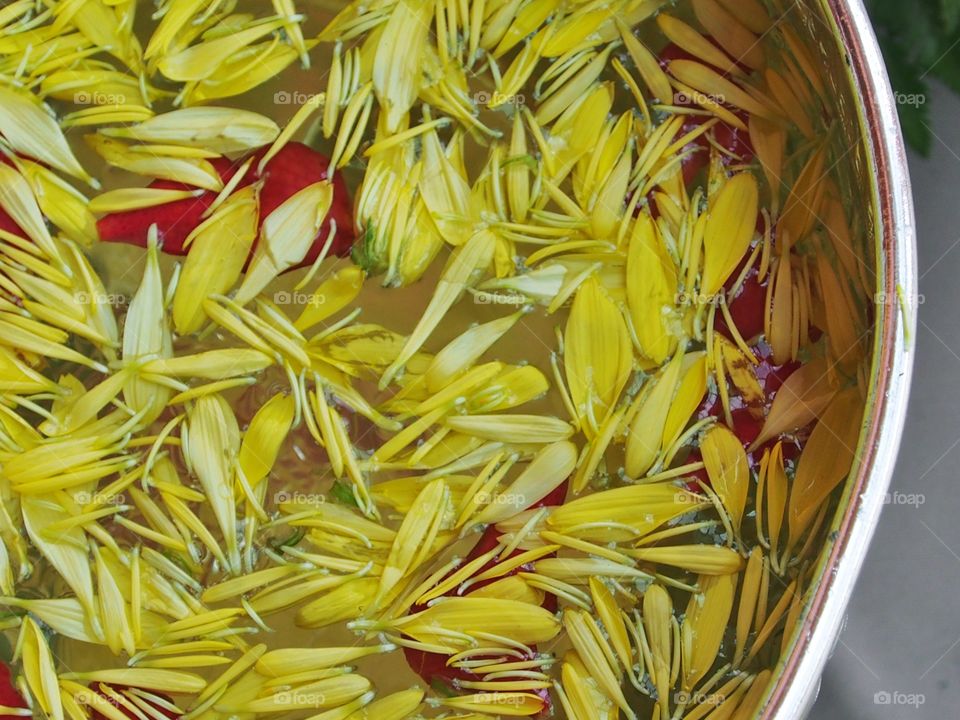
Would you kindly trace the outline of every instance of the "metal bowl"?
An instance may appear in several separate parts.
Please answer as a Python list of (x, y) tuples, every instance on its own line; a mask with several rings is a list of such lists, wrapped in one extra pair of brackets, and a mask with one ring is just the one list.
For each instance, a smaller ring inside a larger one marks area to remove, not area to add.
[(861, 258), (876, 269), (872, 363), (863, 425), (854, 463), (819, 560), (804, 610), (771, 682), (758, 717), (768, 720), (791, 720), (805, 717), (816, 698), (822, 671), (838, 640), (848, 603), (883, 507), (903, 431), (912, 371), (917, 290), (915, 223), (907, 162), (895, 100), (875, 36), (861, 0), (801, 0), (784, 14), (823, 62), (824, 80), (834, 88), (842, 129), (848, 143), (852, 171), (851, 197), (867, 199), (864, 229), (869, 235), (874, 256)]

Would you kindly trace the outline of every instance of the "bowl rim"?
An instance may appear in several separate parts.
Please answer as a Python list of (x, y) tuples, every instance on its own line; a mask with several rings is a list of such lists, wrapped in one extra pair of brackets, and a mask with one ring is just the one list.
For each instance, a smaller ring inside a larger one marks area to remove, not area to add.
[(817, 0), (843, 55), (851, 88), (854, 93), (866, 158), (866, 169), (871, 181), (879, 259), (877, 292), (898, 302), (875, 302), (873, 380), (867, 400), (854, 477), (847, 484), (845, 513), (834, 521), (835, 536), (821, 567), (820, 578), (795, 630), (789, 653), (781, 660), (759, 717), (765, 720), (799, 720), (806, 716), (819, 690), (821, 674), (839, 638), (846, 609), (880, 515), (894, 469), (906, 415), (914, 353), (917, 301), (916, 234), (908, 164), (894, 96), (880, 50), (862, 0)]

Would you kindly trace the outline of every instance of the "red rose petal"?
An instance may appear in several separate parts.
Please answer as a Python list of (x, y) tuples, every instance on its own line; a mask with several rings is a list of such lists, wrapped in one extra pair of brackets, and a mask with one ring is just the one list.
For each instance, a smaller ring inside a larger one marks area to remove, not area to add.
[[(761, 335), (764, 330), (765, 307), (768, 279), (758, 282), (758, 269), (754, 266), (748, 271), (743, 283), (739, 287), (736, 294), (729, 304), (728, 309), (735, 325), (742, 338), (748, 341)], [(727, 338), (732, 340), (732, 334), (722, 313), (716, 315), (715, 328)], [(741, 271), (738, 267), (731, 275), (730, 286), (739, 276)]]
[[(0, 229), (6, 232), (24, 239), (28, 239), (26, 234), (7, 212), (0, 208)], [(13, 166), (12, 161), (4, 155), (0, 154), (0, 162), (8, 165)]]
[[(468, 670), (446, 666), (448, 656), (404, 647), (405, 658), (410, 668), (433, 687), (440, 683), (453, 691), (458, 680), (476, 680), (478, 676)], [(493, 549), (498, 543), (501, 534), (494, 525), (487, 527), (464, 560), (465, 564)], [(560, 505), (565, 499), (569, 483), (565, 481), (545, 497), (530, 507), (535, 508)], [(491, 583), (530, 569), (522, 566), (507, 573), (503, 577), (477, 583), (471, 586), (465, 594)], [(556, 611), (557, 604), (555, 596), (547, 593), (541, 606), (552, 612)], [(501, 558), (487, 563), (476, 571), (481, 574), (506, 558)], [(549, 693), (545, 690), (536, 692), (547, 702), (545, 713), (549, 707)], [(417, 612), (426, 608), (422, 606), (414, 605), (409, 612)], [(514, 557), (524, 551), (516, 550), (508, 557)], [(451, 596), (457, 592), (455, 588), (446, 594)], [(535, 646), (531, 651), (536, 652)]]
[[(204, 213), (217, 197), (217, 193), (205, 191), (196, 198), (189, 198), (151, 207), (107, 214), (96, 222), (100, 239), (105, 242), (117, 242), (146, 247), (149, 227), (156, 223), (162, 252), (174, 255), (186, 255), (184, 244), (189, 235), (202, 221)], [(237, 167), (225, 158), (216, 158), (210, 161), (224, 182), (228, 181)], [(152, 189), (191, 190), (191, 185), (165, 180), (155, 180), (147, 186)], [(242, 185), (250, 184), (246, 180)]]
[[(319, 181), (330, 178), (328, 158), (301, 143), (292, 142), (285, 145), (264, 167), (262, 175), (264, 182), (260, 195), (261, 220), (266, 217), (287, 199), (304, 188)], [(333, 191), (333, 203), (325, 221), (302, 265), (309, 265), (315, 260), (329, 232), (331, 221), (336, 221), (337, 232), (331, 252), (339, 257), (348, 255), (355, 239), (349, 195), (341, 172), (334, 172), (332, 177)], [(264, 150), (256, 152), (257, 158), (262, 157)]]
[[(10, 668), (6, 663), (0, 662), (0, 705), (12, 708), (24, 708), (28, 707), (26, 702), (15, 687)], [(22, 716), (12, 715), (0, 715), (0, 720), (22, 720)]]
[[(218, 194), (205, 190), (199, 196), (148, 208), (107, 214), (97, 222), (100, 239), (106, 242), (118, 242), (146, 247), (149, 226), (157, 224), (162, 250), (170, 255), (186, 255), (184, 244), (188, 236), (202, 222), (203, 216)], [(235, 163), (221, 157), (211, 161), (225, 183), (242, 163), (252, 155), (254, 163), (237, 187), (242, 188), (260, 180), (264, 181), (260, 193), (260, 222), (300, 189), (329, 177), (329, 162), (326, 157), (302, 143), (292, 142), (285, 145), (265, 166), (262, 174), (257, 175), (257, 163), (269, 148), (263, 147)], [(316, 259), (329, 232), (331, 222), (336, 221), (337, 233), (330, 252), (339, 256), (348, 255), (353, 244), (354, 234), (350, 199), (342, 174), (335, 171), (332, 178), (334, 198), (325, 222), (304, 259), (297, 267), (309, 266)], [(156, 179), (149, 188), (191, 189), (185, 184)]]
[(0, 230), (22, 238), (27, 239), (27, 235), (11, 217), (4, 210), (0, 209)]
[[(176, 255), (185, 255), (184, 244), (188, 236), (201, 222), (203, 214), (217, 196), (208, 190), (198, 197), (180, 200), (158, 206), (108, 214), (96, 221), (100, 240), (106, 242), (116, 242), (146, 247), (149, 227), (153, 224), (157, 224), (161, 250), (169, 254)], [(147, 187), (155, 188), (185, 189), (182, 185), (156, 180)]]
[[(748, 133), (725, 122), (721, 121), (714, 125), (711, 131), (715, 142), (722, 148), (740, 158), (746, 164), (755, 157)], [(701, 135), (684, 149), (696, 149), (681, 162), (685, 184), (690, 187), (709, 161), (710, 143), (705, 135)], [(659, 60), (662, 67), (666, 68), (671, 61), (679, 59), (696, 61), (711, 68), (725, 77), (729, 77), (729, 73), (699, 59), (671, 42), (660, 51)], [(711, 118), (706, 115), (701, 116), (689, 116), (685, 121), (680, 132), (684, 134), (693, 130)], [(691, 99), (679, 95), (674, 98), (674, 103), (681, 106), (690, 106), (694, 105)], [(725, 106), (745, 124), (748, 118), (747, 114), (731, 106)], [(748, 71), (747, 66), (739, 65), (742, 70)], [(710, 42), (714, 42), (710, 36), (705, 36)]]

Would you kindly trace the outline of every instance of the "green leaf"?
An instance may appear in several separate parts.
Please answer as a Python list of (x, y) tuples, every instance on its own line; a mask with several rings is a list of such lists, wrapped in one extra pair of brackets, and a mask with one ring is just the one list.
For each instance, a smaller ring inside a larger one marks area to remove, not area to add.
[(331, 489), (331, 495), (341, 504), (359, 508), (359, 506), (351, 486), (336, 479)]
[(960, 25), (960, 1), (956, 0), (940, 0), (940, 13), (943, 24), (943, 29), (945, 33), (953, 33)]
[(927, 87), (921, 78), (923, 66), (910, 58), (910, 52), (901, 42), (887, 34), (878, 34), (878, 39), (886, 62), (889, 78), (893, 89), (902, 130), (906, 142), (915, 150), (925, 156), (929, 153), (931, 142), (931, 134), (929, 128), (929, 114), (927, 101)]
[(8, 664), (12, 662), (14, 652), (9, 639), (5, 634), (0, 636), (0, 661)]
[(898, 110), (902, 130), (906, 143), (916, 151), (925, 157), (929, 155), (932, 142), (932, 135), (929, 128), (928, 113), (925, 107), (916, 107), (900, 104)]
[(955, 92), (960, 93), (960, 35), (958, 35), (958, 44), (950, 50), (943, 54), (939, 61), (934, 65), (930, 73), (953, 90)]
[(306, 528), (298, 527), (292, 531), (289, 535), (284, 538), (275, 540), (271, 544), (274, 550), (280, 551), (285, 547), (292, 547), (298, 544), (306, 534)]
[(455, 697), (457, 693), (452, 686), (448, 684), (445, 680), (439, 677), (435, 677), (430, 680), (430, 687), (439, 695), (446, 698)]
[(960, 92), (960, 0), (916, 0), (910, 3), (899, 0), (868, 0), (867, 5), (885, 61), (898, 104), (898, 112), (905, 139), (912, 148), (925, 155), (929, 153), (933, 137), (930, 129), (927, 81), (931, 78), (939, 79), (956, 92)]
[(383, 272), (386, 268), (385, 247), (376, 247), (378, 239), (372, 223), (368, 222), (362, 237), (356, 241), (351, 251), (351, 259), (370, 276)]

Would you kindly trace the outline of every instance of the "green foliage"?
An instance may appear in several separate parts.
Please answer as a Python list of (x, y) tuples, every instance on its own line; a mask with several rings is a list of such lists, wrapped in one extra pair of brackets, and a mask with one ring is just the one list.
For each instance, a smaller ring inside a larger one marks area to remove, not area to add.
[(867, 5), (885, 60), (898, 103), (898, 109), (905, 138), (912, 148), (925, 155), (929, 153), (932, 134), (930, 127), (928, 97), (930, 81), (937, 78), (955, 91), (960, 93), (960, 0), (867, 0)]
[(359, 507), (355, 495), (351, 486), (336, 479), (331, 489), (331, 494), (339, 504), (355, 507)]

